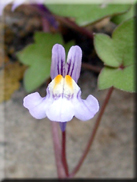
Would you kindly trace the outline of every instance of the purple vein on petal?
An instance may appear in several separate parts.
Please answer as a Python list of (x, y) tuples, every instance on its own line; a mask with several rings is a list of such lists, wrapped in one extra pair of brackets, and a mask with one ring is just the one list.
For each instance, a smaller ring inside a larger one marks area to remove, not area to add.
[(52, 49), (52, 58), (51, 69), (51, 73), (50, 71), (51, 75), (52, 80), (53, 79), (59, 74), (61, 74), (63, 77), (65, 74), (65, 50), (63, 46), (59, 44), (55, 44)]
[(63, 68), (64, 70), (63, 60), (61, 58), (61, 75), (64, 76), (65, 76), (63, 72), (64, 71)]
[[(72, 67), (70, 71), (71, 71), (70, 75), (72, 78), (72, 76), (74, 69), (74, 61)], [(75, 56), (74, 59), (75, 61)]]
[(78, 46), (72, 46), (69, 51), (68, 53), (67, 64), (67, 71), (66, 69), (67, 74), (71, 76), (75, 81), (76, 82), (77, 82), (80, 75), (81, 67), (82, 55), (82, 51), (80, 47)]

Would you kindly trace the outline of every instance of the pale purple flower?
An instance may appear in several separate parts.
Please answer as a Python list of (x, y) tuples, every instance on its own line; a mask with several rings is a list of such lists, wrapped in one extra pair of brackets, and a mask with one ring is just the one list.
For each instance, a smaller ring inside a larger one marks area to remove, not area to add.
[(88, 96), (86, 100), (81, 99), (81, 90), (77, 83), (78, 80), (80, 75), (81, 67), (82, 51), (80, 47), (78, 46), (72, 46), (68, 52), (67, 63), (65, 63), (65, 51), (62, 45), (56, 44), (55, 44), (52, 49), (51, 77), (52, 81), (49, 84), (47, 88), (47, 94), (46, 96), (42, 98), (39, 94), (38, 92), (33, 93), (28, 95), (24, 99), (23, 105), (27, 108), (32, 116), (37, 119), (42, 119), (46, 117), (51, 121), (60, 122), (61, 129), (65, 131), (65, 128), (66, 122), (70, 121), (74, 116), (80, 120), (85, 121), (90, 119), (94, 117), (94, 115), (98, 112), (99, 108), (99, 104), (96, 98), (91, 95)]
[(2, 14), (4, 9), (9, 3), (13, 3), (11, 10), (14, 11), (16, 8), (24, 3), (31, 3), (29, 4), (34, 3), (42, 4), (44, 1), (45, 0), (1, 0), (0, 5), (0, 17)]

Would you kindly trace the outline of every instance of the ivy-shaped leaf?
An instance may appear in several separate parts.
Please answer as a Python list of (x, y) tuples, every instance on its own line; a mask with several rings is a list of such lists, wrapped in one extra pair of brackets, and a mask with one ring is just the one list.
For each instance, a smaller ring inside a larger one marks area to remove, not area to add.
[(113, 69), (109, 67), (105, 67), (101, 72), (98, 80), (98, 86), (100, 90), (105, 89), (113, 86), (113, 87), (126, 91), (130, 92), (134, 92), (135, 90), (135, 86), (134, 69), (135, 69), (134, 65), (132, 65), (122, 70), (120, 69)]
[(46, 4), (46, 5), (49, 9), (49, 10), (55, 14), (66, 17), (74, 18), (76, 23), (81, 26), (83, 26), (94, 23), (106, 17), (113, 16), (117, 14), (123, 13), (127, 11), (129, 9), (130, 5), (128, 4), (107, 4), (105, 7), (100, 4), (95, 4), (89, 3), (91, 4)]
[(41, 85), (50, 75), (51, 56), (51, 53), (53, 45), (57, 43), (62, 44), (63, 44), (63, 40), (61, 35), (59, 34), (53, 34), (40, 32), (36, 32), (34, 38), (34, 43), (26, 47), (21, 51), (17, 53), (17, 55), (19, 59), (23, 64), (28, 65), (28, 69), (25, 71), (23, 82), (24, 80), (24, 86), (27, 92), (31, 92), (33, 91)]
[(128, 11), (121, 15), (117, 15), (113, 17), (112, 17), (111, 21), (116, 24), (118, 25), (118, 24), (122, 23), (122, 22), (127, 20), (133, 17), (134, 15), (135, 17), (135, 4), (131, 6)]
[(133, 17), (132, 19), (129, 20), (124, 22), (115, 29), (113, 33), (111, 38), (104, 34), (96, 34), (95, 37), (94, 41), (95, 49), (98, 55), (103, 62), (104, 62), (105, 68), (103, 68), (99, 76), (98, 81), (98, 87), (100, 90), (108, 88), (112, 86), (114, 86), (114, 87), (122, 90), (131, 92), (135, 92), (135, 73), (134, 75), (135, 67), (135, 50), (134, 39), (135, 41), (134, 26), (135, 21)]

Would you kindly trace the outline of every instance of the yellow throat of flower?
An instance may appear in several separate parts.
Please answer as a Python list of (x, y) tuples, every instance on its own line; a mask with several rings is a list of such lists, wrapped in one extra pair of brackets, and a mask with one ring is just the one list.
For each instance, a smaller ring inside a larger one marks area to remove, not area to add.
[(70, 75), (66, 75), (64, 78), (62, 75), (57, 75), (52, 81), (49, 85), (49, 89), (51, 93), (52, 92), (54, 96), (61, 96), (62, 94), (63, 98), (65, 96), (67, 98), (73, 97), (72, 96), (75, 92), (79, 90), (79, 88), (76, 83), (72, 78)]

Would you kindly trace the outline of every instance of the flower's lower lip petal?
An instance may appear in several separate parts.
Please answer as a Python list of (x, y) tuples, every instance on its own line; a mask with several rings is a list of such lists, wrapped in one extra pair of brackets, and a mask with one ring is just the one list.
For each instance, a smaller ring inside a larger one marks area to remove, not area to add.
[(26, 107), (29, 111), (32, 116), (37, 119), (42, 119), (46, 117), (46, 111), (45, 113), (47, 103), (46, 102), (46, 98), (42, 98), (39, 94), (40, 93), (36, 92), (31, 94), (30, 94), (24, 98), (23, 103), (24, 107)]
[(62, 98), (62, 97), (58, 99), (51, 104), (46, 110), (46, 114), (48, 118), (52, 121), (61, 122), (67, 122), (69, 121), (73, 118), (74, 114), (74, 108), (71, 102), (65, 98)]
[(89, 120), (89, 119), (93, 118), (96, 113), (98, 112), (99, 108), (99, 104), (96, 98), (91, 95), (89, 95), (86, 100), (83, 100), (79, 98), (78, 100), (73, 101), (75, 105), (75, 117), (83, 121)]

